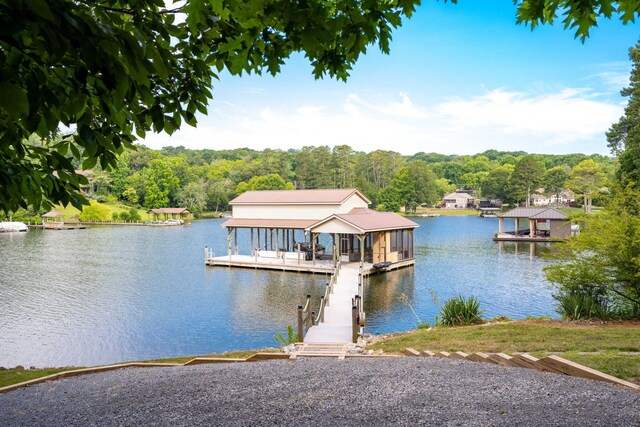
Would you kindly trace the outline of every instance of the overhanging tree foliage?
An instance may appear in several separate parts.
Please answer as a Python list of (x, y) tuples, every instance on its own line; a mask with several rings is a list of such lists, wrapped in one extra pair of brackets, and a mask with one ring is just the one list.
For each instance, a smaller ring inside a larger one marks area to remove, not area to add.
[[(184, 123), (196, 126), (196, 112), (206, 113), (217, 73), (225, 69), (234, 74), (266, 71), (274, 75), (293, 52), (303, 52), (311, 63), (315, 78), (327, 76), (346, 79), (353, 64), (373, 43), (388, 53), (392, 29), (399, 26), (403, 17), (410, 17), (420, 0), (304, 0), (218, 1), (188, 0), (181, 6), (165, 6), (164, 0), (0, 0), (0, 189), (0, 208), (6, 212), (29, 206), (46, 208), (57, 202), (78, 207), (86, 201), (78, 189), (86, 180), (73, 172), (78, 161), (85, 168), (91, 168), (99, 162), (103, 169), (116, 166), (117, 156), (150, 131), (172, 133)], [(637, 1), (549, 0), (515, 0), (518, 22), (535, 26), (541, 23), (552, 23), (559, 12), (563, 14), (565, 27), (576, 28), (576, 36), (584, 39), (599, 17), (611, 17), (618, 13), (623, 22), (633, 21), (638, 13)], [(33, 133), (42, 138), (44, 144), (31, 144), (26, 141)], [(59, 133), (62, 128), (70, 130), (66, 136)]]
[[(48, 207), (57, 202), (79, 206), (86, 202), (78, 190), (84, 179), (74, 173), (73, 158), (82, 161), (82, 168), (92, 168), (98, 161), (103, 168), (115, 167), (118, 154), (151, 131), (172, 133), (184, 123), (196, 126), (196, 112), (206, 113), (216, 73), (226, 69), (233, 74), (266, 71), (275, 75), (292, 52), (304, 52), (312, 65), (315, 78), (328, 76), (346, 79), (353, 64), (370, 45), (377, 43), (383, 52), (388, 52), (392, 29), (400, 25), (402, 17), (411, 15), (418, 0), (380, 0), (335, 2), (324, 0), (293, 2), (282, 0), (250, 1), (210, 1), (192, 0), (179, 7), (165, 6), (164, 0), (106, 0), (90, 1), (60, 0), (0, 0), (0, 207), (7, 212), (30, 205)], [(26, 143), (31, 134), (38, 134), (45, 142), (40, 146)], [(62, 126), (76, 131), (66, 136), (58, 135)]]

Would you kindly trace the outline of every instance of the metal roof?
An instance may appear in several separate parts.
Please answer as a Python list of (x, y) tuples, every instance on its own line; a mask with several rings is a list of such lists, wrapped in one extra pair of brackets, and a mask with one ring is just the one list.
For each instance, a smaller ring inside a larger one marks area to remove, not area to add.
[(45, 214), (41, 215), (41, 217), (46, 218), (61, 217), (65, 215), (62, 213), (60, 213), (54, 210), (51, 211)]
[(369, 205), (370, 201), (361, 193), (355, 189), (314, 189), (312, 190), (279, 190), (257, 191), (248, 191), (242, 194), (231, 201), (229, 205), (260, 204), (333, 204), (338, 205), (342, 203), (353, 194), (356, 194)]
[(363, 232), (412, 228), (418, 228), (418, 224), (406, 218), (391, 212), (379, 212), (364, 208), (354, 208), (347, 214), (334, 214), (323, 220), (317, 222), (308, 228), (310, 230), (333, 219), (337, 219), (346, 223), (358, 229)]
[(475, 199), (475, 197), (468, 194), (469, 193), (465, 193), (453, 192), (455, 193), (450, 193), (443, 197), (443, 199), (464, 199), (468, 200), (471, 199)]
[(542, 207), (518, 207), (498, 216), (504, 218), (518, 218), (541, 219), (568, 219), (568, 216), (554, 208)]
[(147, 213), (160, 214), (172, 214), (191, 213), (185, 208), (158, 208), (154, 209), (151, 209), (147, 211)]
[(222, 223), (222, 227), (243, 228), (252, 228), (297, 229), (305, 229), (318, 222), (317, 220), (284, 219), (248, 219), (232, 218)]

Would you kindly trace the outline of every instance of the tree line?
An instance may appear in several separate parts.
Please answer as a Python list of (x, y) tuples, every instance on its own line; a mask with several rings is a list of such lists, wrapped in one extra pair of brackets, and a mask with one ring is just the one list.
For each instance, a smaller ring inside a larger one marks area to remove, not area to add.
[(127, 204), (153, 208), (176, 206), (185, 207), (195, 213), (226, 210), (230, 200), (248, 190), (278, 190), (336, 188), (357, 188), (372, 201), (372, 206), (379, 210), (397, 211), (402, 207), (409, 210), (421, 205), (437, 206), (444, 195), (460, 188), (471, 190), (479, 197), (496, 198), (508, 203), (526, 203), (532, 192), (543, 187), (548, 194), (555, 194), (566, 188), (586, 197), (586, 202), (601, 193), (608, 179), (614, 175), (617, 165), (613, 158), (599, 155), (570, 154), (566, 155), (545, 155), (490, 150), (474, 155), (447, 155), (420, 152), (409, 156), (387, 150), (376, 150), (368, 153), (357, 151), (347, 145), (339, 145), (332, 148), (327, 146), (306, 146), (297, 150), (254, 150), (246, 148), (226, 150), (192, 150), (181, 147), (166, 147), (158, 151), (139, 145), (135, 151), (126, 151), (117, 158), (117, 168), (103, 171), (99, 166), (85, 173), (89, 184), (85, 189), (93, 198), (114, 198)]

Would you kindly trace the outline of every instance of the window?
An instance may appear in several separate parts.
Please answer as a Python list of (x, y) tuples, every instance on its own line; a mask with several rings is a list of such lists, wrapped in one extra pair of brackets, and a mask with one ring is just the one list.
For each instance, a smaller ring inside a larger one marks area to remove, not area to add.
[(391, 239), (390, 252), (396, 252), (397, 250), (397, 231), (391, 231), (390, 234)]

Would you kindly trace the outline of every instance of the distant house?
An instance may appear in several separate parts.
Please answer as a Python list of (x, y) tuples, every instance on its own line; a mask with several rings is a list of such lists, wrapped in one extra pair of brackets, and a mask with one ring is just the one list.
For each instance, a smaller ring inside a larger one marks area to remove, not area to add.
[(530, 200), (530, 204), (537, 207), (538, 206), (547, 206), (551, 204), (551, 200), (544, 192), (544, 190), (545, 189), (541, 188), (536, 190), (536, 192), (532, 193), (531, 196)]
[(449, 209), (458, 209), (473, 208), (475, 204), (475, 197), (467, 193), (458, 192), (454, 192), (447, 195), (443, 198), (442, 207)]
[[(499, 222), (499, 229), (493, 240), (502, 241), (516, 241), (520, 240), (531, 241), (552, 241), (565, 239), (570, 237), (572, 233), (572, 226), (567, 215), (554, 208), (542, 207), (518, 207), (498, 216)], [(512, 219), (514, 224), (514, 231), (505, 231), (505, 219)]]
[(531, 194), (530, 204), (534, 206), (550, 206), (554, 205), (558, 206), (563, 205), (568, 205), (570, 202), (575, 200), (575, 194), (569, 190), (563, 190), (557, 195), (554, 193), (550, 194), (546, 193), (544, 188), (540, 188), (535, 191), (536, 192)]

